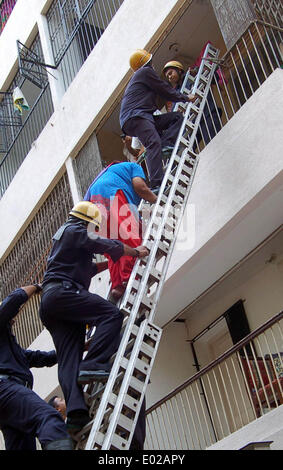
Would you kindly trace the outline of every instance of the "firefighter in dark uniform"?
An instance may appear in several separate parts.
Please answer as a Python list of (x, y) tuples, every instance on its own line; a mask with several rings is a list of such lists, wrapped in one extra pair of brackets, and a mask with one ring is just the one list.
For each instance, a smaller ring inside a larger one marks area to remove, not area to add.
[(55, 351), (48, 352), (28, 350), (21, 348), (11, 330), (13, 320), (18, 313), (20, 308), (28, 299), (32, 295), (41, 288), (37, 285), (31, 285), (17, 289), (4, 299), (0, 306), (0, 427), (4, 437), (6, 450), (36, 450), (36, 436), (44, 450), (72, 450), (72, 442), (67, 432), (65, 424), (58, 413), (54, 410), (32, 390), (33, 378), (30, 368), (37, 367), (52, 366), (58, 362)]
[(150, 182), (150, 186), (153, 191), (157, 192), (163, 179), (162, 152), (172, 151), (183, 121), (183, 117), (182, 113), (176, 112), (165, 113), (154, 115), (157, 110), (157, 99), (160, 97), (173, 102), (193, 102), (197, 98), (193, 95), (187, 96), (172, 88), (170, 84), (160, 78), (151, 65), (152, 55), (145, 50), (139, 49), (132, 54), (130, 58), (130, 65), (134, 73), (126, 89), (121, 103), (120, 118), (121, 129), (126, 135), (138, 137), (141, 142), (146, 149), (146, 158), (149, 174)]
[[(81, 385), (93, 381), (108, 379), (110, 371), (109, 359), (118, 349), (123, 316), (119, 309), (115, 305), (99, 296), (88, 291), (91, 279), (101, 268), (93, 262), (94, 254), (108, 253), (114, 262), (124, 255), (139, 257), (148, 256), (148, 251), (143, 245), (133, 249), (119, 241), (99, 237), (97, 233), (101, 223), (101, 214), (96, 205), (86, 201), (82, 201), (75, 205), (71, 211), (68, 221), (57, 231), (53, 238), (53, 246), (47, 262), (47, 268), (43, 281), (43, 288), (40, 311), (42, 321), (52, 335), (58, 358), (58, 376), (67, 406), (67, 429), (76, 432), (90, 420)], [(85, 344), (86, 325), (95, 326), (95, 332), (89, 345), (86, 357), (82, 360)]]

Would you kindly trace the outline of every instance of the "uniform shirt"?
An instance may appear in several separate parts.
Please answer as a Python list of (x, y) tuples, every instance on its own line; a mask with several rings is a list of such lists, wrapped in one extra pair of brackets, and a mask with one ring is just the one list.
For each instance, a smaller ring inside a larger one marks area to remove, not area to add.
[[(68, 281), (88, 290), (92, 278), (97, 272), (96, 264), (92, 262), (94, 254), (101, 254), (108, 253), (114, 262), (118, 260), (124, 253), (124, 248), (123, 243), (117, 240), (111, 240), (97, 236), (94, 232), (89, 232), (95, 226), (90, 223), (88, 227), (77, 218), (78, 222), (68, 222), (60, 238), (56, 240), (56, 233), (53, 239), (53, 246), (47, 261), (47, 269), (43, 281), (43, 287), (47, 282), (58, 281)], [(64, 229), (63, 225), (59, 230)]]
[(98, 199), (94, 196), (101, 196), (102, 200), (106, 200), (106, 205), (109, 206), (110, 200), (114, 198), (118, 190), (122, 190), (126, 197), (129, 204), (136, 206), (140, 203), (141, 199), (134, 190), (132, 182), (132, 178), (139, 177), (145, 180), (145, 175), (143, 169), (139, 164), (131, 162), (124, 162), (112, 165), (97, 179), (92, 183), (87, 192), (84, 199), (95, 203)]
[(11, 321), (17, 314), (21, 305), (25, 303), (28, 299), (28, 295), (23, 289), (19, 288), (14, 291), (8, 296), (5, 298), (0, 306), (0, 374), (15, 376), (28, 383), (32, 388), (33, 382), (33, 376), (30, 370), (31, 367), (35, 367), (52, 366), (57, 363), (57, 357), (55, 351), (46, 352), (42, 351), (38, 351), (26, 350), (20, 347), (11, 329)]
[(135, 72), (128, 85), (126, 88), (121, 104), (120, 119), (120, 125), (123, 131), (123, 126), (128, 119), (135, 117), (141, 117), (150, 120), (154, 122), (153, 114), (157, 109), (156, 101), (157, 95), (174, 102), (186, 102), (187, 100), (184, 94), (174, 90), (170, 84), (160, 78), (151, 66), (144, 66)]

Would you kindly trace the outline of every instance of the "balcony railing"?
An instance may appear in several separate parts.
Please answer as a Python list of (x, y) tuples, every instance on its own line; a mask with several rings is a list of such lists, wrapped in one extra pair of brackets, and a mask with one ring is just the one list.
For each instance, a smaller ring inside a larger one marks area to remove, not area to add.
[[(8, 92), (0, 92), (0, 195), (0, 199), (6, 190), (31, 148), (33, 143), (38, 137), (54, 111), (49, 83), (46, 70), (42, 68), (41, 75), (41, 87), (37, 86), (22, 76), (20, 69), (16, 74), (7, 91)], [(15, 112), (13, 100), (13, 92), (17, 86), (20, 88), (28, 102), (29, 110), (23, 110), (22, 115)], [(43, 60), (43, 55), (39, 35), (37, 35), (30, 47), (31, 51), (38, 56), (39, 60)], [(34, 70), (31, 65), (30, 74)]]
[(15, 136), (4, 157), (0, 163), (0, 198), (1, 198), (30, 150), (34, 141), (35, 141), (53, 113), (53, 107), (51, 94), (49, 85), (47, 84), (40, 94), (36, 101), (30, 110), (28, 115), (23, 125), (16, 128)]
[[(261, 20), (253, 21), (237, 42), (224, 56), (221, 60), (213, 81), (204, 114), (201, 123), (195, 151), (200, 152), (235, 114), (277, 68), (282, 68), (283, 64), (283, 26), (281, 20), (281, 26), (274, 26)], [(277, 18), (279, 22), (279, 16)]]
[(275, 316), (219, 357), (217, 360), (208, 365), (171, 393), (147, 410), (147, 430), (146, 449), (162, 450), (187, 449), (191, 450), (204, 449), (248, 424), (283, 403), (282, 391), (283, 387), (283, 311)]
[(0, 15), (1, 21), (0, 30), (0, 34), (1, 34), (8, 20), (17, 1), (18, 0), (4, 0), (0, 1)]
[(123, 2), (123, 0), (71, 0), (69, 1), (55, 0), (47, 13), (47, 17), (50, 37), (53, 53), (55, 63), (62, 75), (65, 90), (67, 89), (92, 50)]
[(281, 1), (275, 0), (252, 0), (252, 4), (259, 18), (267, 22), (276, 26), (282, 27), (283, 17), (283, 5)]

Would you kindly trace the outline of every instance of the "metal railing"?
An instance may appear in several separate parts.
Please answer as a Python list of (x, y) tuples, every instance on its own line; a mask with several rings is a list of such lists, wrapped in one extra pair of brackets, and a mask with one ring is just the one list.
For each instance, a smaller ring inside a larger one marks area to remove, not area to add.
[[(30, 150), (34, 141), (35, 141), (45, 126), (54, 111), (49, 83), (46, 70), (42, 69), (41, 77), (42, 83), (42, 89), (35, 85), (21, 75), (20, 70), (17, 72), (7, 91), (0, 93), (0, 198), (1, 198)], [(24, 110), (20, 115), (14, 110), (13, 93), (16, 87), (20, 88), (28, 102), (29, 110)], [(39, 35), (37, 35), (29, 48), (43, 61), (43, 55)]]
[(191, 450), (204, 449), (227, 436), (283, 403), (282, 391), (283, 387), (283, 313), (282, 311), (219, 357), (218, 359), (202, 369), (182, 385), (147, 410), (147, 428), (146, 449), (173, 449), (187, 449)]
[(283, 4), (281, 0), (252, 0), (252, 4), (259, 18), (267, 22), (276, 26), (282, 27), (283, 17)]
[(30, 110), (28, 115), (23, 125), (18, 127), (13, 141), (0, 164), (0, 196), (1, 198), (30, 150), (34, 141), (35, 141), (46, 124), (54, 111), (53, 107), (51, 94), (49, 84), (41, 91), (39, 96)]
[(55, 63), (62, 75), (65, 90), (66, 90), (78, 72), (97, 42), (100, 38), (123, 2), (123, 0), (71, 0), (65, 1), (59, 0), (55, 0), (47, 13), (47, 17), (50, 37), (53, 53)]
[(274, 26), (261, 20), (257, 20), (252, 22), (244, 33), (237, 42), (223, 57), (216, 72), (202, 120), (197, 140), (195, 151), (200, 152), (256, 91), (272, 73), (275, 69), (283, 66), (283, 27)]
[(0, 18), (1, 22), (0, 27), (0, 34), (1, 34), (8, 20), (17, 1), (18, 0), (4, 0), (0, 1)]

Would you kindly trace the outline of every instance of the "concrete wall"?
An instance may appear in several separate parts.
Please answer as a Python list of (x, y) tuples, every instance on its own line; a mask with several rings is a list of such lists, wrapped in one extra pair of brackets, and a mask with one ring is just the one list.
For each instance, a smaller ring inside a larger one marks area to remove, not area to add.
[(5, 90), (5, 86), (9, 86), (9, 80), (11, 78), (11, 71), (15, 70), (17, 66), (17, 49), (16, 40), (18, 40), (22, 43), (25, 44), (34, 32), (36, 27), (36, 22), (44, 6), (51, 3), (50, 1), (42, 0), (18, 0), (9, 19), (3, 31), (0, 36), (0, 61), (1, 65), (0, 72), (0, 90)]
[(261, 442), (272, 441), (270, 446), (271, 450), (283, 450), (283, 431), (282, 427), (283, 409), (282, 404), (278, 409), (274, 410), (263, 416), (215, 444), (206, 449), (209, 450), (238, 450), (250, 443), (255, 442)]
[(176, 244), (161, 300), (159, 304), (156, 319), (157, 323), (163, 326), (186, 307), (282, 224), (283, 216), (282, 194), (283, 188), (283, 123), (281, 118), (283, 102), (283, 70), (277, 69), (201, 153), (201, 157), (188, 203), (195, 205), (195, 242), (192, 248), (190, 235), (180, 243)]
[[(38, 138), (15, 176), (0, 202), (0, 215), (3, 225), (0, 249), (0, 258), (6, 253), (14, 239), (19, 236), (24, 226), (38, 207), (41, 201), (64, 167), (64, 163), (70, 155), (74, 156), (93, 131), (111, 104), (117, 97), (129, 77), (129, 55), (137, 48), (143, 48), (151, 41), (160, 26), (175, 5), (181, 2), (174, 0), (150, 2), (150, 8), (145, 8), (144, 3), (137, 0), (125, 0), (100, 40), (86, 61), (63, 97), (61, 102)], [(38, 2), (41, 7), (31, 8), (36, 1), (30, 0), (30, 8), (25, 7), (27, 0), (19, 0), (16, 6), (15, 17), (8, 19), (12, 24), (7, 33), (0, 37), (0, 60), (2, 65), (9, 58), (8, 65), (1, 70), (0, 83), (3, 83), (16, 56), (13, 44), (17, 38), (24, 42), (42, 9), (44, 2)], [(9, 56), (9, 46), (12, 50)], [(128, 25), (124, 29), (121, 25)]]

